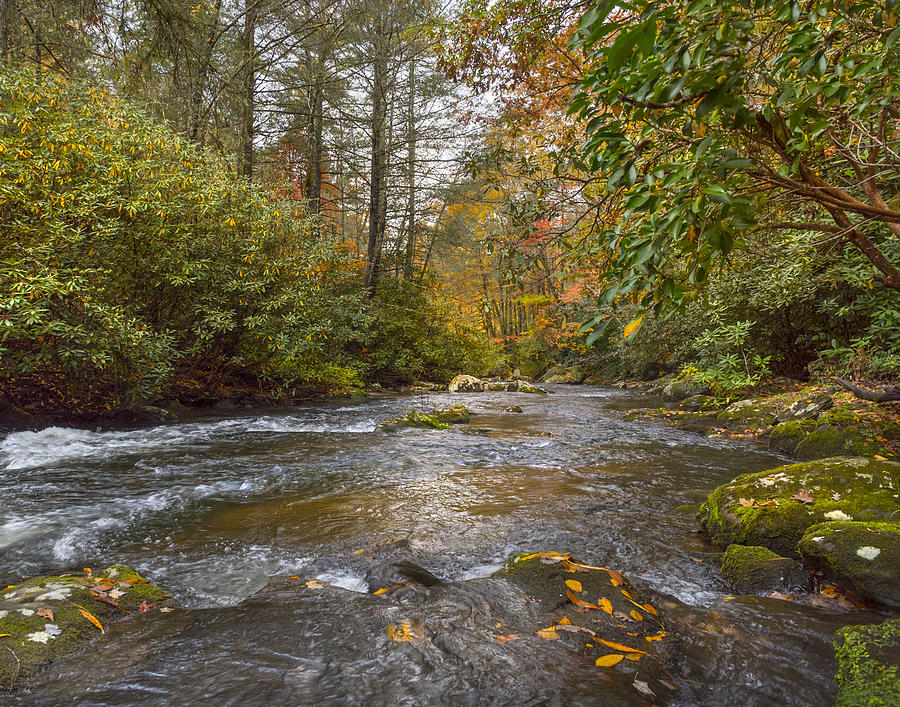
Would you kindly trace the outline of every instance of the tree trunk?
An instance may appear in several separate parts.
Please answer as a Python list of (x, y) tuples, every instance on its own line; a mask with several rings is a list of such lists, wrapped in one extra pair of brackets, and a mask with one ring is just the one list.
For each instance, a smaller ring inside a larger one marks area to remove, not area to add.
[(256, 77), (255, 68), (255, 34), (258, 10), (257, 0), (245, 0), (244, 15), (244, 25), (242, 35), (242, 46), (244, 57), (244, 92), (242, 110), (241, 143), (239, 157), (239, 174), (252, 181), (253, 173), (254, 146), (255, 90)]
[(14, 0), (0, 0), (0, 61), (4, 64), (8, 63), (9, 51), (10, 24), (11, 12), (11, 6)]
[(199, 143), (201, 135), (201, 127), (204, 119), (203, 102), (204, 93), (211, 67), (213, 52), (218, 36), (222, 0), (215, 0), (210, 21), (205, 33), (200, 57), (190, 83), (188, 136), (192, 142)]
[(366, 285), (372, 295), (377, 287), (380, 262), (380, 248), (385, 220), (382, 208), (384, 203), (385, 149), (387, 58), (382, 42), (384, 30), (381, 10), (376, 27), (375, 54), (373, 58), (373, 72), (371, 138), (371, 158), (369, 204), (369, 228), (367, 248)]
[(416, 138), (415, 129), (415, 60), (412, 56), (409, 61), (408, 72), (408, 96), (407, 125), (407, 169), (408, 191), (407, 216), (407, 232), (405, 262), (404, 272), (406, 279), (412, 279), (413, 266), (416, 244), (416, 229), (415, 210), (416, 206), (415, 175)]

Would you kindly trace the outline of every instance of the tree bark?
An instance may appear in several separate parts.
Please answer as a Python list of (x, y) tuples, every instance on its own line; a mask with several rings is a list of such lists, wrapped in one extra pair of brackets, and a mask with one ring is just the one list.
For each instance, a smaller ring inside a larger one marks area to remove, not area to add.
[(861, 399), (873, 402), (887, 402), (900, 400), (900, 387), (896, 386), (887, 387), (882, 391), (873, 391), (856, 385), (839, 377), (834, 377), (831, 379)]
[(253, 177), (254, 159), (255, 93), (256, 74), (255, 69), (255, 35), (258, 13), (258, 0), (245, 0), (244, 13), (244, 24), (241, 38), (242, 43), (244, 66), (244, 79), (243, 86), (244, 92), (242, 108), (243, 112), (241, 130), (241, 143), (239, 155), (239, 173), (251, 182)]

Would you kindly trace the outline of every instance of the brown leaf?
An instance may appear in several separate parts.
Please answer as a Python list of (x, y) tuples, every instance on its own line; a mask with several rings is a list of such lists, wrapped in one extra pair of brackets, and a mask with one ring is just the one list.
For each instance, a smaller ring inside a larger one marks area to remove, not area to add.
[(54, 622), (54, 616), (53, 612), (51, 608), (39, 608), (36, 612), (38, 616), (45, 618), (50, 622)]
[(743, 498), (739, 498), (739, 503), (740, 505), (745, 507), (749, 507), (754, 505), (755, 501), (753, 498), (747, 499)]
[(503, 635), (497, 637), (496, 641), (503, 643), (520, 639), (520, 635), (515, 633), (511, 634), (507, 634)]
[(92, 589), (98, 592), (106, 592), (114, 587), (114, 583), (104, 583), (95, 585)]
[(756, 506), (757, 507), (778, 506), (778, 501), (775, 499), (771, 499), (769, 500), (761, 503), (757, 503)]
[(596, 659), (595, 664), (598, 667), (611, 667), (619, 663), (624, 657), (622, 654), (607, 654)]
[(804, 489), (796, 493), (789, 498), (800, 501), (806, 504), (810, 504), (814, 502), (814, 498), (812, 496), (809, 491)]
[(611, 582), (613, 586), (620, 586), (624, 583), (624, 579), (621, 574), (613, 570), (603, 568), (609, 575)]
[(583, 608), (592, 609), (598, 609), (599, 607), (584, 601), (576, 596), (571, 590), (567, 589), (566, 594), (570, 601), (576, 605)]
[(655, 697), (655, 693), (654, 693), (646, 682), (638, 680), (634, 680), (633, 685), (638, 691), (651, 697)]
[(570, 625), (564, 625), (561, 623), (556, 626), (557, 631), (561, 630), (575, 633), (580, 632), (584, 632), (589, 634), (596, 637), (596, 633), (592, 630), (588, 628), (580, 626)]
[(625, 655), (625, 658), (632, 661), (639, 661), (643, 656), (643, 654), (637, 653), (629, 653)]

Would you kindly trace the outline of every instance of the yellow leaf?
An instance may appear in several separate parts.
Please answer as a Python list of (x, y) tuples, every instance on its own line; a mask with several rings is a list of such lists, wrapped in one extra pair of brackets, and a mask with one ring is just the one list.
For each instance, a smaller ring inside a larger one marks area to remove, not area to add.
[(5, 634), (0, 634), (0, 638), (9, 637), (11, 637), (11, 634), (7, 633), (3, 633)]
[(102, 634), (105, 634), (105, 630), (99, 620), (92, 614), (84, 609), (79, 608), (79, 612), (89, 621), (96, 627), (100, 630)]
[(571, 620), (567, 617), (563, 617), (558, 623), (558, 625), (571, 625)]
[(579, 581), (570, 579), (565, 581), (566, 586), (572, 590), (576, 592), (582, 592), (582, 585)]
[(316, 578), (313, 578), (306, 581), (306, 586), (311, 589), (316, 589), (316, 590), (325, 588), (325, 584)]
[(571, 590), (567, 589), (566, 594), (570, 601), (576, 605), (583, 608), (594, 609), (600, 608), (597, 606), (584, 601), (576, 596)]
[(648, 642), (660, 641), (666, 636), (666, 632), (658, 632), (660, 633), (650, 636), (646, 636), (645, 639)]
[(604, 597), (599, 599), (597, 603), (600, 609), (601, 609), (611, 616), (613, 612), (613, 608), (610, 600)]
[(873, 455), (873, 458), (880, 461), (887, 461), (887, 458), (884, 457), (880, 455)]
[(607, 654), (596, 659), (595, 664), (598, 667), (611, 667), (617, 664), (622, 660), (624, 656), (620, 654)]
[(642, 657), (643, 654), (635, 653), (630, 653), (625, 655), (625, 658), (632, 661), (639, 661)]
[(383, 587), (372, 593), (375, 595), (380, 595), (388, 592), (390, 588), (388, 587)]
[(410, 621), (403, 621), (399, 627), (396, 627), (390, 624), (387, 629), (390, 640), (397, 642), (407, 642), (412, 640), (416, 636), (412, 631)]
[(634, 609), (630, 611), (630, 616), (637, 621), (643, 621), (643, 616), (638, 611)]
[(551, 626), (543, 629), (540, 629), (537, 633), (538, 636), (545, 639), (558, 639), (559, 637), (557, 632), (555, 626)]
[(641, 324), (643, 319), (643, 314), (641, 316), (631, 321), (624, 329), (623, 338), (627, 339), (639, 328)]
[(601, 643), (601, 644), (613, 649), (625, 652), (638, 653), (646, 653), (645, 651), (641, 651), (637, 649), (618, 643), (612, 641), (608, 641), (600, 638), (596, 638), (597, 642)]
[(650, 613), (655, 616), (659, 616), (657, 611), (652, 605), (648, 604), (644, 604), (643, 607), (648, 613)]

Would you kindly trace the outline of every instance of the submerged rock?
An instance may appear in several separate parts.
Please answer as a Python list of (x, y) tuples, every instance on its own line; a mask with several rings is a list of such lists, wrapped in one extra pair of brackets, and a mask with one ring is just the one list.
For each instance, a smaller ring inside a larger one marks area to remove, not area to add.
[(765, 472), (743, 475), (711, 492), (698, 514), (698, 520), (712, 542), (722, 547), (732, 544), (760, 545), (790, 557), (797, 557), (796, 546), (806, 529), (815, 524), (831, 520), (881, 521), (890, 519), (900, 512), (900, 463), (854, 458), (837, 457), (784, 466)]
[(900, 522), (875, 522), (837, 521), (818, 524), (808, 528), (798, 545), (798, 550), (807, 564), (819, 570), (842, 585), (848, 586), (862, 596), (893, 608), (900, 608)]
[(395, 562), (381, 565), (369, 571), (366, 575), (364, 580), (370, 593), (379, 594), (413, 585), (428, 587), (441, 583), (440, 579), (426, 569), (407, 560), (402, 560)]
[(834, 648), (838, 666), (836, 678), (839, 688), (836, 707), (857, 707), (861, 705), (872, 707), (888, 707), (900, 705), (900, 619), (894, 618), (875, 625), (849, 626), (839, 629), (834, 635)]
[(764, 547), (732, 544), (726, 550), (722, 559), (721, 571), (724, 578), (740, 593), (768, 593), (773, 590), (788, 592), (795, 588), (807, 591), (810, 581), (810, 575), (797, 561), (783, 557)]
[(83, 573), (39, 577), (5, 588), (0, 594), (0, 653), (0, 690), (15, 690), (28, 683), (34, 674), (61, 656), (87, 650), (93, 640), (105, 634), (107, 625), (152, 610), (169, 607), (173, 600), (168, 594), (133, 571), (121, 565), (112, 565), (93, 575)]

